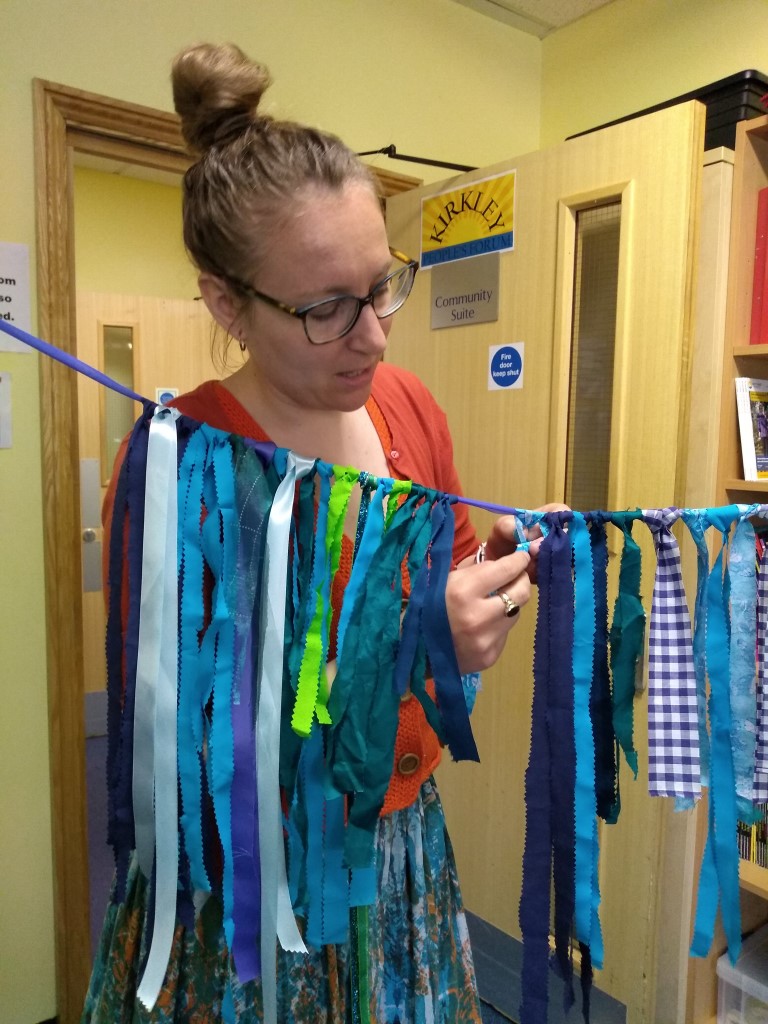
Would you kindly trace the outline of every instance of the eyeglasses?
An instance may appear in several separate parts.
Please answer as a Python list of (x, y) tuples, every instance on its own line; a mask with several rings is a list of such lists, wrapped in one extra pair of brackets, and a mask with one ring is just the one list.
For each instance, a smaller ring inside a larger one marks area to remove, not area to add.
[(390, 252), (396, 261), (406, 265), (396, 267), (374, 286), (367, 296), (361, 298), (351, 295), (336, 296), (299, 307), (292, 306), (277, 300), (238, 280), (233, 280), (245, 293), (301, 320), (307, 337), (312, 344), (320, 345), (339, 339), (351, 331), (357, 322), (364, 307), (370, 304), (378, 319), (384, 319), (395, 313), (404, 303), (410, 294), (419, 262), (390, 247)]

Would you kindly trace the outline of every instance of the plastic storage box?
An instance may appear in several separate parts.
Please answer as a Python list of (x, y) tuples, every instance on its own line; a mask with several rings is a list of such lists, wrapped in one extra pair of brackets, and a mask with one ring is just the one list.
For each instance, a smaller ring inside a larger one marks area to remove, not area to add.
[(743, 943), (742, 951), (735, 965), (732, 965), (727, 953), (720, 957), (717, 964), (718, 986), (718, 1024), (768, 1024), (768, 924), (756, 932)]

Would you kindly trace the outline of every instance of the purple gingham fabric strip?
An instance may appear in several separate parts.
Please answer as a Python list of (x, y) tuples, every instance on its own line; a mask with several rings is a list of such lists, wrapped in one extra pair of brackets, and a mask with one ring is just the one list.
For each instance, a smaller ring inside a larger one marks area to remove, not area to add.
[(755, 802), (768, 802), (768, 545), (766, 545), (759, 562), (757, 585), (757, 637), (756, 648), (757, 670), (756, 747), (755, 762), (754, 791), (753, 798)]
[(670, 528), (680, 515), (680, 509), (669, 508), (643, 510), (643, 518), (653, 535), (657, 561), (649, 634), (648, 736), (649, 750), (649, 795), (699, 799), (701, 791), (696, 677), (694, 665), (691, 623), (682, 580), (679, 549)]

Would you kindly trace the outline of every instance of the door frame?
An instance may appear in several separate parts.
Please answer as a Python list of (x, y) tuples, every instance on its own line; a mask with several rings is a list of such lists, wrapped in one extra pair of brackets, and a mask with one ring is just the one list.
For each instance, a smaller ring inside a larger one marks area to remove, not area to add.
[[(75, 374), (54, 359), (39, 359), (47, 678), (53, 861), (54, 923), (57, 1008), (59, 1024), (75, 1024), (79, 1020), (91, 970), (88, 851), (82, 680), (83, 676), (79, 462), (77, 383)], [(73, 154), (77, 152), (182, 175), (189, 165), (177, 115), (34, 78), (33, 87), (38, 334), (69, 354), (76, 355), (76, 288), (75, 283)], [(383, 197), (421, 185), (420, 179), (373, 167)]]

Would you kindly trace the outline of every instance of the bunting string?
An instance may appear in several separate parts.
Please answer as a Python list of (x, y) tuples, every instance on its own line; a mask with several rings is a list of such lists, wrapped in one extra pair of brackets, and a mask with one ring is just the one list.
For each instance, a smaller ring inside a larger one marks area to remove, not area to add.
[[(598, 818), (611, 825), (620, 819), (620, 762), (637, 777), (641, 755), (634, 741), (634, 699), (647, 670), (648, 792), (690, 809), (708, 789), (708, 837), (703, 856), (691, 953), (708, 954), (719, 907), (732, 960), (741, 946), (737, 820), (751, 822), (768, 795), (768, 557), (758, 533), (768, 505), (545, 513), (482, 502), (301, 457), (197, 423), (169, 408), (144, 401), (145, 408), (128, 441), (117, 481), (108, 562), (108, 837), (117, 861), (114, 900), (122, 899), (133, 853), (151, 888), (150, 942), (137, 993), (149, 1009), (161, 990), (177, 919), (189, 919), (213, 892), (221, 901), (224, 931), (238, 983), (261, 977), (265, 1024), (277, 1022), (275, 950), (351, 940), (360, 999), (366, 988), (366, 908), (376, 897), (371, 863), (374, 833), (390, 778), (401, 697), (409, 688), (454, 760), (479, 759), (444, 604), (453, 546), (453, 510), (457, 501), (515, 515), (524, 527), (541, 526), (530, 758), (525, 778), (526, 822), (520, 921), (523, 938), (523, 1024), (546, 1020), (551, 930), (566, 1010), (574, 1000), (573, 942), (581, 949), (582, 1015), (588, 1021), (591, 971), (605, 961), (600, 923)], [(360, 496), (351, 574), (338, 609), (333, 597), (345, 521), (356, 489)], [(115, 382), (8, 323), (0, 329), (106, 385)], [(655, 556), (650, 614), (643, 608), (641, 550), (632, 528), (649, 531)], [(685, 594), (678, 541), (687, 530), (696, 551), (696, 591)], [(608, 541), (615, 535), (622, 549), (613, 608), (608, 605)], [(233, 1019), (232, 977), (222, 1002), (223, 1019)], [(366, 1019), (360, 1002), (351, 1018)]]

